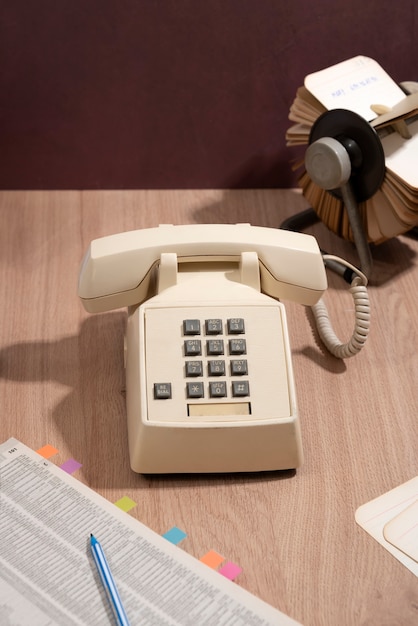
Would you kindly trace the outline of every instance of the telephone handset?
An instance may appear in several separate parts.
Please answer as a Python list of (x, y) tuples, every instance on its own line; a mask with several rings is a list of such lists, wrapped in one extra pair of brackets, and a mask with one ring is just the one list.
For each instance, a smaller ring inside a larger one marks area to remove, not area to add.
[(93, 313), (128, 306), (125, 354), (129, 451), (132, 470), (142, 473), (189, 473), (258, 471), (297, 468), (302, 460), (302, 447), (285, 311), (280, 299), (288, 299), (314, 307), (327, 287), (324, 262), (316, 241), (311, 235), (242, 224), (169, 225), (117, 234), (92, 241), (82, 263), (79, 280), (79, 295), (86, 310)]
[(137, 304), (148, 298), (153, 269), (159, 264), (161, 253), (177, 253), (178, 263), (239, 262), (242, 253), (252, 251), (258, 253), (260, 265), (259, 270), (262, 290), (273, 297), (280, 297), (306, 304), (314, 304), (327, 286), (322, 259), (316, 241), (313, 237), (262, 227), (254, 227), (247, 224), (207, 224), (178, 226), (164, 225), (154, 228), (125, 232), (92, 241), (83, 261), (79, 280), (79, 295), (87, 312), (99, 312)]

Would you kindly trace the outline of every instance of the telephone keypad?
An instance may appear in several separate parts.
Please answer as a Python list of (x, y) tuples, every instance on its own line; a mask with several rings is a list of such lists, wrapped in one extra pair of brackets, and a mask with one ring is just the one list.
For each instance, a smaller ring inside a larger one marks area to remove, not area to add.
[[(185, 378), (194, 378), (207, 375), (209, 381), (200, 381), (186, 382), (186, 392), (187, 398), (205, 398), (205, 385), (207, 384), (209, 398), (224, 398), (229, 396), (235, 398), (250, 396), (249, 381), (241, 378), (248, 375), (248, 360), (234, 358), (228, 359), (208, 358), (206, 364), (201, 359), (185, 360)], [(207, 319), (202, 322), (197, 319), (191, 319), (183, 320), (183, 334), (188, 335), (192, 334), (199, 335), (203, 332), (212, 338), (206, 339), (205, 352), (206, 357), (216, 357), (225, 355), (225, 342), (228, 347), (227, 355), (232, 357), (247, 354), (247, 343), (245, 338), (235, 336), (245, 334), (245, 323), (243, 318), (229, 318), (225, 321), (216, 317), (216, 319)], [(202, 339), (184, 339), (184, 357), (202, 356)], [(226, 335), (233, 335), (232, 339), (224, 336), (224, 330)], [(225, 380), (209, 380), (215, 378), (225, 378)], [(232, 380), (237, 376), (240, 380)], [(215, 339), (214, 335), (222, 336)]]
[[(142, 306), (145, 343), (144, 357), (145, 365), (142, 371), (146, 375), (148, 421), (153, 422), (238, 422), (245, 420), (271, 420), (288, 417), (292, 411), (290, 380), (284, 308), (280, 303), (272, 303), (270, 298), (264, 305), (264, 295), (260, 294), (261, 305), (242, 303), (221, 305), (193, 306), (188, 303), (167, 307), (158, 303)], [(171, 383), (171, 399), (165, 400), (169, 395), (164, 383)], [(154, 383), (163, 383), (160, 392), (154, 391)], [(188, 335), (184, 333), (195, 331), (200, 328), (200, 334)]]

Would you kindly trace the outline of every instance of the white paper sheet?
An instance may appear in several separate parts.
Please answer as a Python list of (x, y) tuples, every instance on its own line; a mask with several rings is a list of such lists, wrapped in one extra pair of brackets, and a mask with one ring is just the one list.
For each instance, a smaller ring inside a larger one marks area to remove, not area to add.
[[(404, 565), (416, 576), (418, 576), (418, 563), (399, 547), (396, 547), (397, 541), (389, 542), (385, 536), (385, 528), (390, 528), (389, 524), (398, 516), (405, 512), (408, 508), (418, 500), (418, 476), (388, 492), (361, 506), (357, 510), (355, 514), (356, 522)], [(409, 519), (409, 525), (417, 524), (418, 518), (413, 522)], [(410, 513), (414, 514), (416, 510), (411, 508)]]

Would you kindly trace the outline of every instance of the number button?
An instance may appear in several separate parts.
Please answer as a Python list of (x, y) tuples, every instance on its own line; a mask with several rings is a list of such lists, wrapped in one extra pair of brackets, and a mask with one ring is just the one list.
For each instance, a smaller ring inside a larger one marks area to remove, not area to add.
[(220, 319), (207, 319), (209, 320), (205, 320), (205, 326), (206, 334), (209, 335), (213, 335), (222, 334), (222, 320)]
[(229, 342), (229, 351), (231, 355), (246, 354), (246, 340), (242, 338), (238, 338), (234, 339), (230, 339)]
[(189, 377), (195, 377), (202, 376), (203, 372), (203, 366), (202, 361), (195, 360), (197, 361), (186, 361), (185, 366), (186, 376)]
[(209, 376), (221, 376), (225, 375), (225, 361), (221, 360), (209, 360), (208, 363), (208, 372)]
[(248, 373), (248, 369), (247, 360), (231, 360), (231, 375), (234, 376), (246, 375)]
[(244, 319), (240, 318), (231, 318), (227, 320), (227, 325), (228, 333), (231, 334), (243, 334), (245, 331)]
[(201, 331), (200, 322), (198, 319), (187, 319), (183, 321), (183, 329), (184, 335), (199, 335)]
[(210, 355), (223, 355), (224, 353), (224, 344), (223, 340), (217, 339), (212, 339), (207, 341), (207, 354)]
[(209, 390), (210, 396), (211, 398), (218, 397), (225, 397), (226, 395), (226, 383), (224, 382), (210, 382), (209, 385)]
[(190, 356), (201, 355), (201, 340), (197, 339), (189, 339), (184, 341), (184, 350), (185, 356)]

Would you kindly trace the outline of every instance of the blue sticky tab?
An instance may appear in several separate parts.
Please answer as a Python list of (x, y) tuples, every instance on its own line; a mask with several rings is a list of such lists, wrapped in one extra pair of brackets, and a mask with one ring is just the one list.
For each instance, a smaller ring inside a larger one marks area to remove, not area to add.
[(182, 541), (187, 535), (185, 532), (178, 528), (174, 527), (162, 535), (163, 537), (172, 543), (176, 545)]

